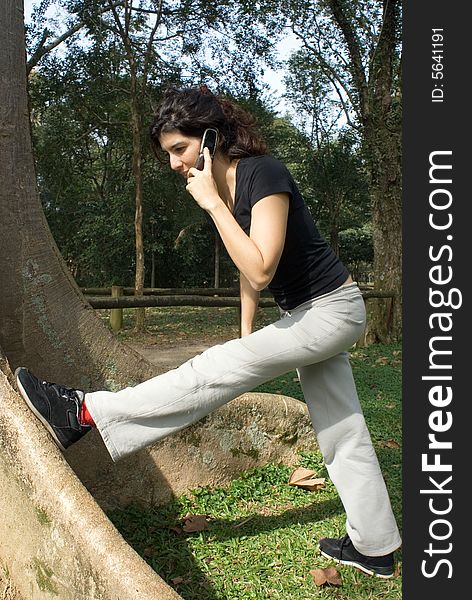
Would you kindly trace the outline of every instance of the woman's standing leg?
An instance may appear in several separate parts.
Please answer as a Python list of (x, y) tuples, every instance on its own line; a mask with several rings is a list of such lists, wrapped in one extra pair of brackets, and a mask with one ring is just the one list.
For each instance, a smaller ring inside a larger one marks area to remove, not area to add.
[(356, 549), (367, 556), (378, 556), (391, 553), (400, 546), (401, 541), (385, 484), (360, 405), (347, 351), (341, 353), (324, 361), (299, 368), (298, 371), (302, 388), (319, 444), (329, 475), (335, 486), (343, 503), (347, 516), (346, 529)]

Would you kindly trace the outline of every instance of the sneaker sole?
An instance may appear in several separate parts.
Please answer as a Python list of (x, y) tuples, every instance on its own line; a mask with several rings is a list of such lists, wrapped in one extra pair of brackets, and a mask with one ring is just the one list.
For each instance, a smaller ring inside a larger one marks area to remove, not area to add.
[(395, 573), (385, 574), (380, 574), (373, 570), (369, 569), (363, 565), (354, 561), (350, 561), (342, 560), (335, 558), (324, 552), (320, 549), (320, 553), (325, 557), (336, 562), (336, 563), (354, 567), (369, 575), (384, 579), (388, 579), (393, 577)]
[(17, 373), (21, 370), (21, 366), (15, 370), (15, 378), (20, 392), (22, 397), (30, 409), (48, 431), (52, 437), (57, 446), (64, 452), (66, 450), (57, 437), (52, 427), (49, 423), (37, 410), (30, 400), (27, 393), (23, 387)]

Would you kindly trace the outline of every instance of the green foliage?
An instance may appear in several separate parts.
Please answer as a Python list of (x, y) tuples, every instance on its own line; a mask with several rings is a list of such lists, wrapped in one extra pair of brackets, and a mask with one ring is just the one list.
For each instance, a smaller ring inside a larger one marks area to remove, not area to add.
[[(335, 138), (326, 138), (318, 145), (313, 145), (307, 134), (301, 131), (287, 118), (276, 118), (273, 122), (270, 138), (274, 149), (273, 153), (285, 163), (294, 177), (322, 233), (346, 263), (355, 265), (360, 261), (371, 262), (373, 258), (371, 237), (368, 233), (371, 216), (367, 179), (356, 138), (350, 133), (345, 131)], [(366, 241), (365, 251), (360, 256), (360, 246)], [(348, 234), (353, 230), (359, 230), (358, 235)]]
[[(132, 284), (135, 265), (134, 234), (134, 200), (135, 186), (132, 170), (132, 141), (130, 123), (130, 55), (124, 46), (112, 13), (104, 0), (78, 0), (65, 3), (61, 29), (51, 29), (45, 15), (47, 2), (36, 10), (27, 36), (31, 55), (55, 37), (64, 26), (82, 24), (82, 29), (69, 37), (62, 52), (45, 55), (31, 77), (30, 88), (34, 142), (41, 199), (55, 240), (80, 285)], [(158, 33), (149, 64), (149, 79), (141, 114), (143, 123), (149, 123), (162, 91), (170, 83), (196, 84), (199, 74), (216, 78), (219, 88), (229, 92), (238, 90), (263, 114), (253, 72), (269, 44), (245, 15), (226, 3), (216, 5), (203, 0), (163, 2)], [(143, 132), (144, 209), (143, 224), (148, 286), (154, 264), (156, 286), (211, 284), (213, 277), (214, 235), (201, 212), (185, 191), (182, 180), (156, 162), (150, 150), (146, 125)], [(127, 22), (123, 7), (116, 7), (116, 13), (126, 25), (135, 53), (138, 78), (144, 70), (143, 40), (147, 40), (153, 20), (132, 9)], [(222, 285), (234, 283), (234, 269), (223, 251), (220, 279)], [(182, 67), (191, 67), (194, 72), (192, 81), (181, 79)], [(238, 68), (245, 74), (234, 83), (228, 74)], [(175, 245), (179, 234), (185, 227), (191, 230), (182, 243)], [(151, 11), (157, 9), (154, 2), (142, 2), (140, 8)], [(217, 68), (204, 66), (210, 51)], [(247, 51), (251, 45), (256, 51)]]
[[(324, 236), (337, 248), (338, 243), (345, 261), (357, 260), (352, 235), (342, 235), (343, 230), (361, 229), (370, 221), (364, 169), (358, 153), (358, 139), (351, 134), (337, 133), (332, 116), (339, 106), (328, 91), (329, 78), (307, 49), (294, 54), (289, 61), (288, 94), (302, 120), (277, 117), (272, 102), (260, 80), (264, 64), (276, 65), (272, 48), (283, 31), (286, 18), (296, 9), (309, 16), (314, 8), (303, 2), (283, 4), (287, 12), (279, 14), (280, 2), (273, 0), (254, 5), (246, 1), (213, 3), (202, 0), (182, 0), (163, 4), (159, 33), (154, 47), (142, 111), (144, 193), (143, 222), (146, 274), (145, 285), (151, 285), (151, 265), (154, 265), (156, 286), (205, 285), (213, 281), (214, 235), (201, 211), (186, 193), (181, 178), (156, 161), (150, 149), (146, 129), (163, 89), (170, 83), (187, 85), (207, 81), (212, 89), (232, 96), (255, 115), (272, 153), (286, 163), (295, 178)], [(134, 183), (131, 166), (132, 154), (129, 97), (129, 58), (114, 28), (112, 15), (103, 0), (79, 0), (65, 3), (63, 27), (81, 22), (84, 28), (69, 38), (60, 53), (45, 54), (30, 79), (33, 132), (41, 199), (56, 242), (80, 285), (133, 284), (135, 265), (134, 234)], [(130, 34), (137, 50), (138, 71), (143, 68), (140, 49), (152, 23), (140, 13), (131, 13)], [(46, 2), (35, 13), (34, 26), (28, 31), (30, 52), (37, 48), (48, 21), (45, 16)], [(232, 285), (237, 275), (227, 255), (222, 252), (220, 285)], [(60, 32), (61, 27), (47, 31), (47, 42)], [(144, 1), (142, 8), (154, 9), (156, 4)]]
[(372, 229), (370, 223), (368, 223), (362, 227), (346, 229), (340, 232), (340, 257), (347, 266), (348, 264), (351, 272), (354, 279), (359, 282), (365, 282), (370, 279), (369, 274), (371, 272), (374, 255), (373, 250)]
[[(79, 282), (111, 283), (116, 277), (133, 270), (128, 257), (133, 256), (133, 217), (132, 184), (130, 180), (130, 138), (127, 123), (126, 97), (122, 90), (123, 79), (112, 66), (116, 58), (113, 46), (106, 51), (98, 46), (88, 51), (75, 46), (64, 60), (48, 57), (42, 69), (31, 78), (30, 86), (34, 143), (41, 197), (47, 218), (62, 253)], [(104, 61), (108, 68), (108, 73), (103, 67)]]
[(338, 129), (341, 110), (338, 98), (333, 97), (330, 80), (319, 66), (318, 62), (308, 50), (304, 49), (294, 52), (287, 61), (287, 74), (285, 78), (286, 91), (285, 96), (295, 110), (295, 122), (305, 130), (312, 144), (318, 147), (333, 137)]

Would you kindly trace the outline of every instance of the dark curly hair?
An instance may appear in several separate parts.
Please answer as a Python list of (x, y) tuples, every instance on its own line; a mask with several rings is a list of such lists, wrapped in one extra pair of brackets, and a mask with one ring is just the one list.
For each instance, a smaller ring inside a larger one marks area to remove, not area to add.
[(257, 128), (255, 118), (232, 101), (222, 96), (211, 93), (205, 85), (199, 88), (184, 88), (172, 87), (167, 89), (155, 115), (150, 130), (150, 134), (154, 152), (158, 157), (161, 148), (159, 139), (162, 133), (178, 130), (185, 135), (196, 137), (201, 137), (205, 129), (210, 127), (219, 130), (219, 140), (218, 149), (225, 155), (231, 159), (267, 154), (267, 147)]

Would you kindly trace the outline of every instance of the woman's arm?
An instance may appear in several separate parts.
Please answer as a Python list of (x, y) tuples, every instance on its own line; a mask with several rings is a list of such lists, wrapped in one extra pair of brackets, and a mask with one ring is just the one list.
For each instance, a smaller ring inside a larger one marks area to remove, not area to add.
[(271, 281), (275, 273), (284, 247), (289, 201), (288, 194), (275, 194), (262, 199), (255, 204), (252, 210), (250, 237), (243, 231), (227, 207), (222, 201), (208, 211), (214, 222), (229, 254), (236, 266), (249, 282), (255, 291), (263, 290)]
[(251, 214), (251, 227), (249, 236), (243, 231), (224, 202), (220, 197), (211, 174), (211, 160), (205, 148), (205, 166), (203, 172), (191, 168), (187, 188), (199, 205), (206, 210), (214, 221), (229, 255), (239, 270), (246, 278), (254, 290), (260, 291), (268, 285), (274, 276), (277, 267), (284, 247), (289, 205), (289, 197), (287, 193), (274, 194), (261, 199), (253, 206)]
[(256, 315), (260, 293), (253, 288), (245, 276), (240, 272), (240, 289), (241, 311), (240, 333), (241, 337), (248, 335), (253, 331), (254, 320)]

